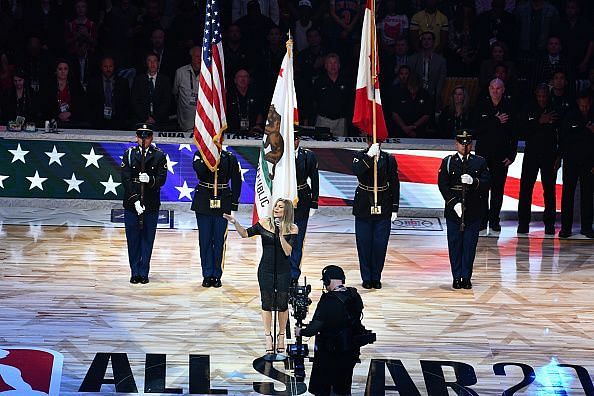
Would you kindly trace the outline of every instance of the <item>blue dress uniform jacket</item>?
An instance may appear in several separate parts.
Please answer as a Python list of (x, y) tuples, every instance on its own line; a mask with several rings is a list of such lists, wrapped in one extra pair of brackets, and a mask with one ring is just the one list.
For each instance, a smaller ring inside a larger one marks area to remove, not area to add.
[[(394, 156), (382, 151), (378, 163), (378, 186), (377, 203), (381, 208), (381, 215), (373, 215), (373, 217), (384, 217), (389, 219), (394, 211), (398, 213), (400, 189), (397, 164)], [(367, 156), (367, 149), (355, 153), (352, 166), (352, 171), (358, 177), (359, 185), (355, 192), (353, 207), (353, 215), (359, 217), (372, 217), (371, 213), (370, 209), (373, 205), (373, 182), (374, 178), (373, 173), (373, 163), (374, 159)]]
[[(297, 150), (296, 167), (296, 173), (298, 193), (298, 202), (295, 211), (295, 220), (309, 217), (309, 209), (318, 209), (319, 187), (318, 162), (316, 156), (311, 150), (299, 147)], [(310, 184), (307, 183), (309, 178)]]
[(197, 175), (199, 182), (196, 187), (191, 209), (197, 213), (222, 216), (223, 212), (229, 214), (233, 211), (237, 211), (242, 185), (241, 173), (237, 159), (233, 154), (227, 151), (222, 151), (219, 164), (217, 180), (218, 188), (217, 195), (221, 202), (221, 208), (210, 208), (210, 200), (214, 198), (214, 179), (215, 173), (210, 170), (204, 161), (199, 151), (194, 154), (193, 167)]
[(463, 164), (460, 157), (457, 153), (444, 158), (440, 167), (438, 177), (438, 186), (445, 201), (445, 208), (444, 215), (446, 219), (460, 223), (460, 218), (455, 212), (453, 208), (456, 204), (462, 202), (462, 190), (461, 175), (465, 173), (469, 174), (473, 179), (472, 185), (466, 185), (465, 204), (465, 225), (483, 217), (483, 206), (481, 195), (489, 191), (490, 179), (489, 171), (485, 159), (477, 155), (469, 154), (466, 166), (466, 172), (463, 171)]
[[(154, 146), (150, 146), (146, 149), (145, 158), (145, 173), (149, 174), (150, 181), (145, 184), (143, 205), (146, 211), (158, 211), (160, 206), (160, 189), (165, 183), (168, 171), (166, 158), (163, 152), (158, 148)], [(123, 204), (124, 208), (135, 211), (134, 203), (140, 199), (140, 183), (137, 178), (140, 172), (142, 154), (139, 146), (128, 148), (124, 153), (121, 166), (122, 180), (124, 187), (124, 199)]]

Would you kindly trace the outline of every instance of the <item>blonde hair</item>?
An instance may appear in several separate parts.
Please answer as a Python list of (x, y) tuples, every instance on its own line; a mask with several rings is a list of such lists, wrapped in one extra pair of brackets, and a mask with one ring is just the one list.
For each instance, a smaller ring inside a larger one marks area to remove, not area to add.
[[(283, 234), (291, 234), (291, 228), (294, 222), (294, 207), (292, 201), (287, 199), (279, 198), (275, 202), (272, 208), (274, 208), (279, 202), (283, 202), (284, 206), (283, 213), (281, 219), (281, 229)], [(274, 228), (274, 217), (273, 215), (269, 219), (271, 229)]]

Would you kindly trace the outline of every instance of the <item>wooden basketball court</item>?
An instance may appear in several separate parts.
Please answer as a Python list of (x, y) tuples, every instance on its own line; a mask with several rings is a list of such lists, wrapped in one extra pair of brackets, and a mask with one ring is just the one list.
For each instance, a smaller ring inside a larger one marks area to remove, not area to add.
[[(516, 384), (534, 381), (514, 394), (522, 395), (575, 395), (592, 394), (590, 378), (583, 370), (594, 371), (594, 251), (592, 241), (527, 238), (481, 238), (475, 263), (472, 290), (452, 291), (445, 236), (392, 235), (381, 290), (369, 291), (361, 289), (355, 241), (353, 234), (309, 233), (305, 243), (303, 273), (312, 285), (310, 319), (321, 291), (320, 270), (330, 263), (344, 267), (348, 284), (359, 288), (366, 306), (364, 324), (377, 333), (377, 343), (365, 347), (354, 375), (353, 395), (388, 394), (415, 395), (427, 395), (468, 394), (464, 386), (480, 395), (499, 395)], [(286, 385), (258, 372), (253, 365), (265, 350), (256, 271), (261, 252), (259, 239), (240, 239), (234, 231), (229, 233), (222, 289), (202, 288), (196, 230), (158, 230), (148, 285), (130, 285), (124, 229), (95, 227), (3, 226), (0, 237), (0, 345), (45, 348), (63, 353), (64, 359), (60, 395), (80, 394), (85, 377), (97, 377), (98, 354), (108, 353), (112, 360), (126, 358), (132, 374), (125, 381), (135, 383), (140, 394), (144, 392), (149, 362), (166, 358), (165, 386), (190, 393), (190, 355), (209, 355), (209, 371), (199, 381), (210, 378), (210, 389), (226, 390), (228, 394), (256, 394), (255, 382), (270, 382), (281, 395)], [(117, 385), (103, 384), (95, 394), (113, 394)], [(109, 363), (104, 378), (109, 379), (120, 369)], [(280, 362), (273, 367), (290, 375)], [(308, 375), (312, 364), (306, 363)]]

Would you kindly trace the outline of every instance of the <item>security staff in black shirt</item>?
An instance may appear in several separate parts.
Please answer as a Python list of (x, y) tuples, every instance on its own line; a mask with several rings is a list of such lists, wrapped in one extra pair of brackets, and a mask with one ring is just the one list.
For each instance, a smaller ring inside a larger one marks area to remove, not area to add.
[(508, 169), (515, 159), (517, 151), (517, 139), (514, 129), (514, 118), (515, 112), (510, 101), (504, 96), (505, 86), (502, 80), (496, 78), (489, 84), (489, 96), (482, 99), (477, 106), (475, 114), (477, 118), (475, 123), (476, 153), (486, 159), (491, 176), (490, 202), (485, 195), (484, 203), (485, 209), (485, 216), (481, 225), (481, 229), (486, 229), (488, 220), (491, 229), (497, 232), (501, 231), (500, 220), (500, 213), (503, 201), (504, 188), (507, 176)]
[(477, 155), (471, 154), (472, 146), (472, 137), (466, 130), (456, 135), (456, 147), (457, 153), (444, 158), (440, 167), (438, 177), (438, 186), (445, 201), (445, 215), (447, 227), (448, 248), (453, 280), (453, 289), (463, 288), (468, 289), (472, 288), (471, 280), (473, 265), (483, 213), (482, 194), (489, 191), (490, 177), (485, 159)]
[[(357, 176), (359, 184), (355, 192), (353, 207), (353, 214), (355, 218), (355, 232), (363, 289), (382, 289), (381, 276), (384, 265), (388, 242), (391, 229), (391, 221), (395, 221), (399, 207), (399, 193), (400, 187), (396, 160), (394, 156), (380, 150), (380, 144), (369, 141), (370, 146), (364, 150), (355, 152), (352, 167), (353, 173)], [(374, 202), (374, 160), (377, 156), (377, 202)]]
[[(230, 152), (223, 150), (221, 152), (219, 164), (216, 172), (210, 169), (199, 151), (194, 154), (193, 167), (199, 180), (198, 186), (196, 186), (191, 208), (195, 212), (199, 234), (199, 245), (203, 279), (202, 287), (221, 287), (221, 278), (224, 267), (223, 261), (227, 232), (227, 220), (223, 218), (223, 213), (229, 214), (238, 210), (238, 206), (242, 184), (241, 174), (237, 158)], [(217, 187), (215, 194), (215, 182)]]
[(248, 71), (244, 69), (240, 69), (235, 73), (234, 84), (227, 92), (227, 120), (229, 131), (233, 133), (238, 133), (242, 135), (251, 134), (259, 134), (263, 133), (264, 121), (263, 111), (264, 107), (261, 99), (257, 92), (252, 88), (250, 75)]
[(296, 172), (298, 196), (298, 202), (294, 212), (294, 219), (295, 223), (298, 227), (298, 234), (294, 241), (291, 255), (289, 258), (291, 265), (291, 276), (293, 284), (297, 283), (301, 273), (300, 269), (303, 251), (303, 245), (309, 217), (313, 215), (318, 208), (319, 186), (318, 164), (317, 159), (313, 151), (305, 148), (299, 147), (300, 139), (300, 135), (299, 131), (295, 131), (294, 135)]
[(544, 199), (544, 208), (543, 221), (545, 225), (545, 235), (555, 235), (556, 194), (555, 189), (558, 158), (558, 132), (560, 117), (550, 101), (548, 85), (542, 84), (535, 89), (535, 100), (529, 106), (521, 120), (523, 124), (526, 144), (524, 154), (520, 184), (520, 191), (518, 207), (518, 224), (517, 233), (524, 234), (529, 232), (529, 225), (531, 218), (531, 208), (533, 191), (537, 176), (540, 170)]
[(580, 184), (580, 201), (581, 229), (580, 233), (588, 238), (594, 238), (594, 233), (592, 229), (593, 213), (593, 190), (594, 150), (594, 115), (592, 109), (592, 98), (586, 93), (578, 95), (577, 102), (578, 109), (571, 113), (564, 122), (560, 137), (560, 148), (563, 164), (563, 183), (561, 209), (561, 229), (559, 233), (560, 238), (570, 237), (572, 232), (574, 201), (575, 192), (578, 180)]
[[(165, 154), (158, 148), (151, 145), (153, 138), (153, 132), (150, 126), (146, 124), (142, 124), (136, 133), (138, 146), (128, 148), (124, 153), (121, 166), (121, 175), (124, 188), (124, 218), (129, 260), (131, 271), (130, 283), (136, 284), (140, 283), (145, 284), (149, 282), (149, 275), (150, 262), (156, 231), (160, 201), (160, 189), (165, 183), (168, 169)], [(143, 162), (143, 150), (144, 152), (144, 165)]]
[(321, 297), (311, 322), (304, 328), (295, 327), (295, 335), (309, 337), (316, 336), (312, 371), (308, 391), (316, 396), (333, 394), (338, 395), (350, 395), (354, 365), (359, 361), (360, 348), (355, 343), (351, 333), (351, 319), (361, 319), (363, 307), (363, 302), (356, 289), (344, 286), (345, 278), (344, 271), (339, 266), (331, 265), (324, 268), (322, 272), (322, 280), (326, 291)]

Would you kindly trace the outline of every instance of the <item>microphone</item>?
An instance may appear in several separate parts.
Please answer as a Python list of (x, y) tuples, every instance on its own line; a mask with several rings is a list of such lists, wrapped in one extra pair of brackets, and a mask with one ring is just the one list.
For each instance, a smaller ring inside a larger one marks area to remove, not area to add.
[(275, 233), (278, 234), (280, 233), (280, 227), (281, 219), (279, 218), (274, 218), (275, 229)]

